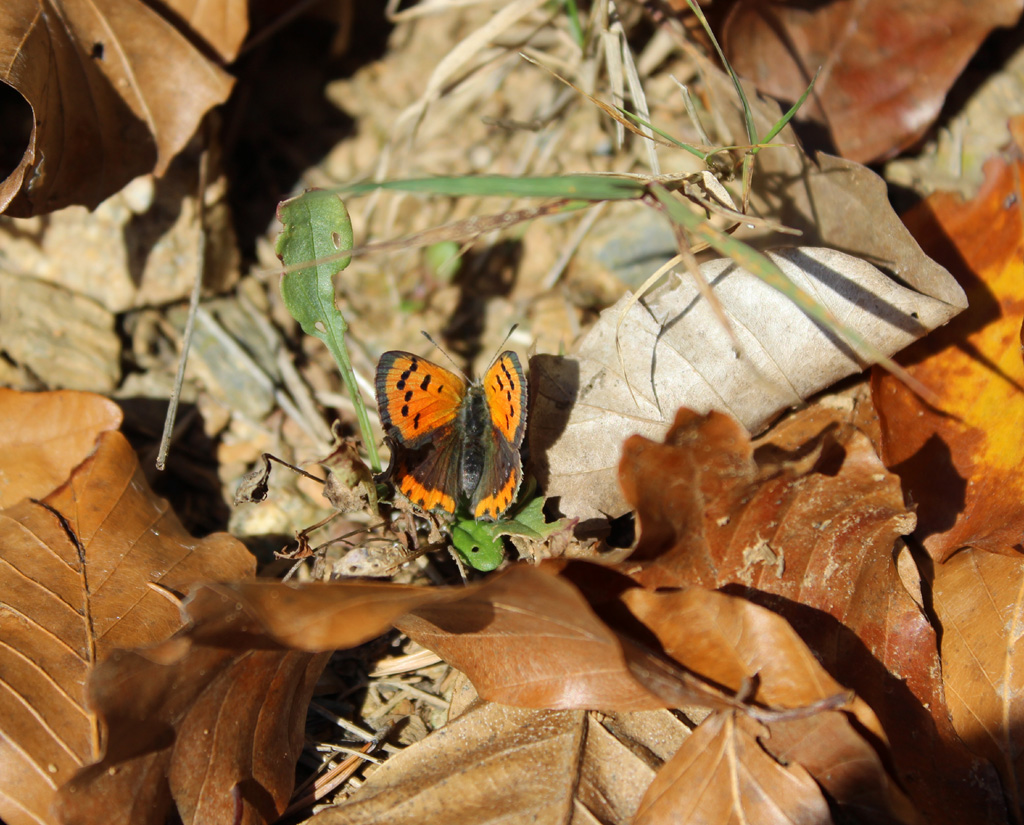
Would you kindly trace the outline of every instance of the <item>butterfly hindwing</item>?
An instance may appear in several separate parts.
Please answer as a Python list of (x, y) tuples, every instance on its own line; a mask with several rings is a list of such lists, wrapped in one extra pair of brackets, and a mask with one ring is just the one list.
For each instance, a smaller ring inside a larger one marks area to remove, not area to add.
[(459, 476), (460, 440), (453, 428), (449, 428), (448, 432), (439, 436), (431, 445), (417, 450), (411, 450), (394, 444), (389, 474), (399, 490), (414, 504), (426, 511), (439, 510), (451, 514), (455, 512), (459, 490)]
[(485, 459), (480, 482), (470, 500), (470, 511), (475, 519), (498, 520), (515, 500), (522, 478), (522, 464), (519, 450), (503, 437), (490, 440), (485, 446)]
[(465, 381), (450, 371), (411, 353), (398, 351), (390, 351), (383, 354), (378, 365), (375, 384), (378, 407), (385, 432), (391, 440), (413, 450), (431, 442), (443, 428), (450, 426), (457, 416), (467, 389)]

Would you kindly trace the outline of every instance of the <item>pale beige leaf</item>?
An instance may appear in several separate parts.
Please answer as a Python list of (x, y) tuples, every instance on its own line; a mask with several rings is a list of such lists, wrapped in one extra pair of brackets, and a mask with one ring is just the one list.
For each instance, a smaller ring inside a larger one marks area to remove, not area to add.
[[(670, 275), (667, 283), (630, 307), (628, 295), (606, 311), (579, 344), (573, 357), (538, 356), (531, 360), (532, 398), (531, 450), (547, 495), (561, 496), (561, 512), (581, 519), (620, 515), (629, 509), (619, 489), (617, 476), (622, 441), (634, 433), (661, 440), (679, 406), (702, 412), (717, 410), (729, 413), (754, 432), (778, 413), (846, 376), (861, 371), (868, 363), (809, 318), (785, 296), (725, 258), (701, 265), (701, 272), (712, 287), (742, 348), (737, 354), (731, 338), (689, 275)], [(830, 249), (790, 248), (768, 254), (788, 277), (884, 353), (891, 355), (955, 315), (958, 308), (905, 288), (863, 260)], [(616, 342), (620, 343), (625, 372), (619, 367)]]

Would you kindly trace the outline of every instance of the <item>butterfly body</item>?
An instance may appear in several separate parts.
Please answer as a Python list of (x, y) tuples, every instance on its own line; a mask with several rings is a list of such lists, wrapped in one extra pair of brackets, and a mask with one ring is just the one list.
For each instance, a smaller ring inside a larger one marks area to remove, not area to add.
[(466, 501), (474, 519), (498, 519), (515, 500), (523, 473), (519, 450), (525, 434), (527, 396), (522, 369), (516, 355), (509, 350), (501, 354), (487, 371), (482, 382), (468, 382), (451, 371), (411, 353), (390, 350), (381, 357), (376, 374), (376, 393), (382, 424), (393, 454), (388, 474), (405, 496), (422, 509), (454, 513), (461, 499)]

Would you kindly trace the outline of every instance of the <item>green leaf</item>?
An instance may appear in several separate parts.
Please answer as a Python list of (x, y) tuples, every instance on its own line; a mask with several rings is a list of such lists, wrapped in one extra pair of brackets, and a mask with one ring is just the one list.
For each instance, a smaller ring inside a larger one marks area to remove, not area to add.
[(504, 559), (504, 548), (500, 537), (490, 530), (496, 525), (467, 519), (460, 519), (452, 525), (451, 536), (453, 545), (466, 564), (476, 570), (486, 572), (496, 569)]
[(367, 412), (357, 385), (344, 340), (348, 325), (335, 303), (334, 276), (348, 265), (351, 257), (345, 253), (353, 248), (353, 232), (347, 210), (337, 194), (321, 190), (313, 190), (279, 204), (277, 214), (284, 227), (278, 237), (274, 251), (289, 270), (282, 275), (281, 289), (286, 307), (305, 332), (322, 340), (327, 346), (338, 366), (355, 408), (363, 440), (373, 471), (379, 474), (381, 466)]
[(554, 522), (546, 522), (543, 509), (546, 498), (539, 496), (532, 500), (514, 514), (512, 518), (506, 521), (498, 522), (491, 526), (500, 529), (499, 535), (520, 536), (540, 541), (545, 540), (554, 534), (568, 527), (571, 523), (571, 519), (561, 519)]
[(282, 277), (281, 288), (286, 306), (305, 332), (326, 341), (332, 336), (343, 338), (348, 326), (335, 304), (334, 276), (348, 265), (350, 256), (337, 257), (353, 247), (353, 233), (347, 210), (338, 196), (326, 191), (314, 190), (279, 204), (277, 214), (284, 227), (277, 240), (275, 251), (284, 264), (290, 267), (309, 262), (318, 262), (311, 266), (287, 273)]
[(543, 513), (543, 507), (546, 500), (543, 496), (536, 496), (515, 512), (511, 518), (494, 522), (475, 521), (469, 518), (459, 518), (452, 527), (451, 534), (453, 545), (468, 565), (482, 572), (487, 572), (496, 568), (504, 558), (501, 536), (518, 536), (542, 542), (554, 534), (571, 527), (572, 519), (563, 519), (553, 522), (547, 522)]

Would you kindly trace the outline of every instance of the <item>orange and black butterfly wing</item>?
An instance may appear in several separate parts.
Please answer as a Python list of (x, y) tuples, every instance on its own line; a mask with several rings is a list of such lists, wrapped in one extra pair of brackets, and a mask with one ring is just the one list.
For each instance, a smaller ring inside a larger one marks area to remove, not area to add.
[(426, 511), (439, 510), (451, 514), (455, 512), (459, 490), (459, 471), (461, 442), (453, 427), (449, 427), (448, 432), (443, 434), (432, 444), (417, 450), (412, 450), (393, 444), (391, 464), (388, 473), (398, 490), (414, 504)]
[(375, 385), (377, 401), (383, 428), (390, 441), (411, 449), (422, 447), (437, 439), (455, 421), (467, 389), (465, 380), (450, 371), (411, 353), (390, 350), (382, 355), (377, 368)]
[(483, 472), (479, 484), (473, 494), (470, 503), (474, 518), (498, 519), (515, 500), (522, 478), (522, 463), (520, 450), (525, 434), (527, 415), (527, 392), (523, 371), (515, 353), (507, 351), (499, 356), (484, 377), (483, 383), (490, 419), (490, 428), (485, 432)]

